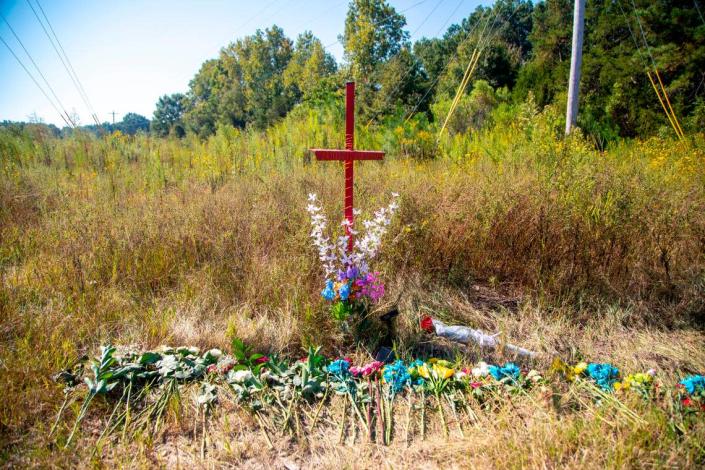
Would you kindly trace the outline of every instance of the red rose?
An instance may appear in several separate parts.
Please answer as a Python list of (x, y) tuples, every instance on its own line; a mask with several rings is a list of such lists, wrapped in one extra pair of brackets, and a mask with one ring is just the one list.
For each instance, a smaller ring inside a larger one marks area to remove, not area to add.
[(687, 397), (682, 400), (682, 404), (685, 406), (691, 406), (692, 404), (692, 400), (688, 397)]
[(263, 356), (255, 360), (255, 363), (260, 364), (264, 363), (269, 362), (270, 359), (266, 356)]
[(432, 318), (430, 316), (426, 316), (424, 317), (423, 317), (420, 323), (421, 328), (426, 331), (432, 333), (435, 331)]

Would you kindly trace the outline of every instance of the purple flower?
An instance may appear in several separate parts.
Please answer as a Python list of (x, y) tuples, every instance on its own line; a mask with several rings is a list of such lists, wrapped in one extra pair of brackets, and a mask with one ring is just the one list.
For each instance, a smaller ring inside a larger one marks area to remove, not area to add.
[(383, 283), (378, 279), (379, 273), (375, 272), (376, 273), (369, 273), (355, 281), (357, 286), (360, 287), (360, 291), (361, 295), (369, 297), (372, 301), (376, 302), (383, 296), (385, 291)]
[(348, 280), (353, 280), (358, 277), (359, 273), (359, 271), (357, 267), (351, 265), (347, 268), (346, 272), (346, 276)]

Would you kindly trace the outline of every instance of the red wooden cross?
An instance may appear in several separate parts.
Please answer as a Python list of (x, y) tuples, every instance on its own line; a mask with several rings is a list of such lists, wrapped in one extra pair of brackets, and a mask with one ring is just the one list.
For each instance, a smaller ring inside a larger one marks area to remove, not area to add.
[(345, 218), (348, 222), (346, 229), (348, 237), (348, 251), (352, 253), (353, 245), (353, 236), (351, 232), (354, 220), (353, 209), (353, 165), (355, 160), (382, 160), (385, 154), (384, 152), (380, 151), (353, 150), (354, 146), (354, 116), (355, 82), (346, 82), (346, 123), (345, 150), (327, 149), (311, 149), (316, 156), (317, 160), (326, 161), (336, 160), (344, 162), (345, 174), (345, 201), (344, 214)]

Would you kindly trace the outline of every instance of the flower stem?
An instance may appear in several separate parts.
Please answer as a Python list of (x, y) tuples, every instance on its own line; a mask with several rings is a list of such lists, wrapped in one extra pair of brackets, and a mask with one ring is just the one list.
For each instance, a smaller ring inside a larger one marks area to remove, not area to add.
[(425, 441), (425, 392), (426, 391), (422, 390), (421, 405), (420, 425), (421, 435), (421, 439)]
[(65, 397), (56, 417), (55, 421), (50, 431), (49, 436), (50, 437), (52, 436), (56, 429), (59, 423), (61, 417), (68, 403), (69, 399), (69, 393), (65, 391)]
[(75, 423), (64, 447), (64, 448), (68, 448), (77, 430), (80, 423), (84, 417), (87, 411), (88, 407), (95, 395), (94, 393), (89, 393), (87, 397), (82, 405)]
[(442, 423), (445, 438), (449, 438), (449, 434), (444, 414), (442, 404), (439, 393), (436, 393), (436, 397), (438, 408), (440, 415)]
[(268, 433), (267, 433), (265, 425), (258, 411), (254, 411), (255, 416), (257, 419), (260, 426), (260, 428), (267, 442), (270, 449), (274, 449), (272, 442), (269, 437)]
[(410, 430), (412, 423), (411, 418), (412, 420), (413, 403), (411, 395), (408, 395), (408, 401), (409, 405), (407, 409), (406, 422), (405, 437), (405, 441), (404, 441), (407, 446), (409, 445), (409, 440)]
[(317, 408), (316, 412), (312, 421), (311, 427), (312, 431), (314, 429), (318, 419), (320, 413), (328, 395), (329, 389), (328, 387), (327, 387), (323, 397), (318, 407)]
[(340, 425), (339, 436), (338, 444), (342, 444), (343, 442), (344, 436), (345, 426), (347, 415), (347, 401), (346, 399), (343, 403), (343, 408), (342, 417)]

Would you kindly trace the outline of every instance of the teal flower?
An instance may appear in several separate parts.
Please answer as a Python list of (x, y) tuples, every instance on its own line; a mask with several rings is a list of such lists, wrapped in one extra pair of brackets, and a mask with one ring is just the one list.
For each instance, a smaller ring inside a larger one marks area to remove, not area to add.
[(692, 375), (683, 379), (679, 382), (686, 390), (691, 396), (697, 392), (705, 393), (705, 376), (699, 375)]
[(495, 380), (501, 380), (505, 378), (511, 379), (511, 381), (515, 381), (519, 378), (520, 374), (520, 369), (515, 363), (508, 362), (502, 367), (494, 365), (490, 365), (488, 368), (490, 373)]
[(410, 384), (411, 378), (408, 369), (403, 360), (398, 360), (384, 367), (383, 372), (383, 381), (388, 384), (393, 393), (398, 393), (402, 391), (406, 385)]
[(614, 383), (619, 379), (619, 369), (608, 363), (601, 364), (593, 363), (589, 363), (586, 369), (586, 372), (589, 377), (594, 380), (597, 385), (602, 389), (606, 391), (612, 390)]
[(330, 363), (327, 368), (328, 372), (333, 375), (340, 378), (345, 378), (350, 375), (350, 362), (344, 359), (339, 359)]

